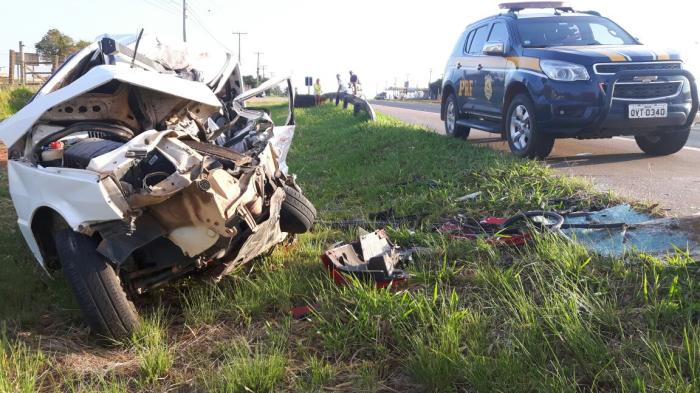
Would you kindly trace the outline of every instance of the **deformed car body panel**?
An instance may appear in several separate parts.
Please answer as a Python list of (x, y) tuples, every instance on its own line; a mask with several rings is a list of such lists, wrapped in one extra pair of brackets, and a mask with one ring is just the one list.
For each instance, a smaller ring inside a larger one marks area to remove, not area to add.
[[(70, 58), (43, 87), (26, 107), (0, 125), (0, 138), (10, 147), (9, 174), (10, 190), (17, 212), (20, 229), (36, 259), (45, 267), (44, 249), (33, 225), (36, 212), (43, 208), (49, 209), (75, 231), (102, 239), (97, 250), (128, 276), (139, 277), (134, 291), (140, 293), (184, 272), (212, 267), (219, 276), (265, 252), (288, 236), (280, 227), (280, 213), (285, 197), (285, 187), (299, 188), (287, 174), (286, 158), (294, 134), (293, 91), (289, 78), (280, 78), (240, 95), (240, 70), (228, 54), (220, 73), (203, 80), (188, 80), (198, 72), (189, 68), (183, 75), (172, 69), (157, 70), (161, 65), (140, 54), (137, 68), (118, 52), (102, 53), (103, 48), (119, 48), (104, 38)], [(246, 101), (286, 81), (290, 112), (284, 125), (274, 126), (269, 114), (264, 111), (246, 108)], [(211, 137), (221, 128), (234, 132), (244, 150), (219, 144)]]
[(96, 173), (84, 170), (65, 168), (37, 168), (26, 163), (10, 160), (8, 164), (8, 174), (10, 190), (18, 217), (18, 225), (29, 247), (37, 261), (44, 267), (44, 259), (38, 244), (32, 232), (31, 223), (36, 211), (41, 208), (47, 207), (60, 213), (68, 225), (76, 231), (80, 230), (80, 226), (92, 222), (119, 220), (123, 219), (125, 212), (123, 208), (126, 204), (121, 195), (114, 195), (107, 184), (113, 181), (109, 178), (102, 178)]
[(13, 116), (0, 123), (0, 138), (6, 146), (11, 147), (30, 130), (33, 125), (49, 110), (75, 97), (88, 92), (115, 80), (131, 85), (164, 93), (168, 95), (204, 104), (210, 106), (212, 111), (220, 109), (220, 102), (214, 93), (204, 84), (144, 70), (136, 70), (120, 65), (103, 65), (94, 67), (83, 76), (71, 84), (46, 95), (37, 95), (31, 103), (20, 110)]

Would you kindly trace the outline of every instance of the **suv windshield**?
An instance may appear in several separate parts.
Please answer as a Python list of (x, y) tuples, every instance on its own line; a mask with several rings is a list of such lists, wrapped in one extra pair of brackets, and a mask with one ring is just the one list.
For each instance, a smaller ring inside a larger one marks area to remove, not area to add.
[(599, 45), (632, 45), (637, 44), (636, 40), (616, 24), (605, 18), (593, 16), (572, 16), (568, 17), (540, 17), (521, 19), (517, 20), (517, 27), (524, 47), (574, 46)]

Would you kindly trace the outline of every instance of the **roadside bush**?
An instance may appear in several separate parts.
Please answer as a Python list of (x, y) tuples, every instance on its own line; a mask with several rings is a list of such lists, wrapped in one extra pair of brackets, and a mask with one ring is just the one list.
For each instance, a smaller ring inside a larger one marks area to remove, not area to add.
[(17, 87), (19, 88), (7, 89), (0, 89), (0, 120), (10, 116), (17, 112), (27, 104), (34, 94), (34, 91), (26, 87)]

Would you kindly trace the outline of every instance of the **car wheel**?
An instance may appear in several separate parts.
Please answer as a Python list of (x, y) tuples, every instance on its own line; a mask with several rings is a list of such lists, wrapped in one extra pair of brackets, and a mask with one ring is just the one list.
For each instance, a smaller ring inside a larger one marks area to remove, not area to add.
[(674, 132), (658, 134), (644, 135), (635, 136), (636, 143), (643, 152), (649, 155), (658, 156), (674, 154), (682, 149), (685, 145), (689, 137), (690, 131), (691, 130), (687, 129), (686, 130)]
[(285, 186), (284, 188), (286, 195), (281, 207), (280, 216), (280, 227), (283, 232), (294, 234), (299, 234), (307, 232), (311, 229), (315, 220), (317, 212), (313, 205), (302, 193), (291, 187)]
[(458, 116), (458, 110), (456, 98), (454, 94), (449, 94), (446, 100), (445, 115), (445, 131), (448, 136), (452, 136), (463, 139), (467, 139), (470, 132), (470, 128), (457, 124)]
[(139, 316), (134, 304), (129, 300), (118, 275), (107, 259), (96, 250), (97, 242), (92, 238), (69, 229), (62, 229), (54, 234), (55, 243), (64, 274), (75, 295), (85, 320), (95, 334), (107, 339), (121, 339), (129, 336), (139, 325)]
[(545, 159), (551, 152), (554, 145), (554, 137), (539, 132), (537, 126), (532, 102), (527, 95), (522, 94), (515, 97), (508, 107), (506, 122), (506, 135), (509, 146), (512, 153), (520, 157), (535, 159)]

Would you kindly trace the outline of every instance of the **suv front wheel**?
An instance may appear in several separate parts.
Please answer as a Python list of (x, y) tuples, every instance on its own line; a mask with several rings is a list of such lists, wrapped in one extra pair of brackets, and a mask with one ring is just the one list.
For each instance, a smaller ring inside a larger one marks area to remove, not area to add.
[(545, 159), (551, 152), (554, 145), (554, 138), (539, 131), (536, 122), (532, 101), (527, 95), (520, 94), (513, 99), (508, 107), (506, 118), (505, 130), (506, 136), (511, 152), (520, 157), (535, 159)]
[(456, 98), (454, 94), (449, 94), (446, 100), (445, 107), (445, 130), (447, 135), (462, 139), (467, 139), (470, 133), (470, 128), (457, 124), (457, 121), (459, 117), (459, 113)]
[(685, 129), (687, 130), (666, 133), (635, 136), (636, 143), (643, 152), (649, 155), (656, 156), (668, 155), (673, 154), (681, 150), (685, 145), (689, 137), (690, 129)]

